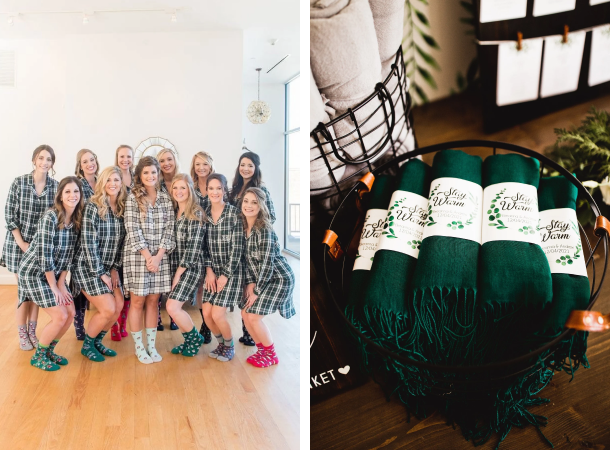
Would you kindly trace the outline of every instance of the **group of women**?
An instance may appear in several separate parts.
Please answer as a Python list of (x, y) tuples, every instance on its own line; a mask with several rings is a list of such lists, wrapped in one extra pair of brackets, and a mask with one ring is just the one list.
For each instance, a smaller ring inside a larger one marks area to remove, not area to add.
[[(181, 173), (173, 150), (163, 149), (155, 157), (143, 156), (133, 169), (133, 148), (124, 144), (116, 150), (115, 164), (99, 172), (98, 158), (93, 151), (84, 149), (77, 153), (75, 176), (64, 177), (59, 183), (52, 178), (56, 154), (49, 145), (41, 145), (35, 149), (32, 158), (33, 172), (15, 179), (10, 188), (5, 211), (7, 233), (0, 263), (16, 275), (18, 283), (17, 319), (21, 350), (36, 350), (30, 364), (45, 371), (55, 371), (69, 361), (54, 350), (74, 320), (77, 338), (84, 340), (81, 353), (92, 361), (102, 361), (118, 353), (104, 345), (103, 339), (110, 330), (113, 341), (128, 336), (126, 326), (128, 321), (138, 360), (145, 364), (162, 361), (154, 341), (160, 325), (160, 297), (166, 294), (172, 329), (180, 329), (185, 341), (170, 352), (195, 357), (203, 343), (210, 343), (213, 333), (218, 343), (209, 356), (225, 363), (235, 356), (232, 330), (227, 319), (227, 309), (238, 305), (242, 312), (244, 335), (239, 340), (247, 345), (256, 345), (257, 351), (246, 359), (255, 367), (266, 367), (279, 363), (271, 335), (262, 318), (277, 311), (287, 319), (295, 314), (293, 302), (294, 274), (281, 253), (277, 237), (272, 228), (275, 214), (269, 193), (263, 185), (258, 154), (251, 152), (242, 153), (230, 191), (225, 176), (215, 172), (212, 157), (206, 152), (195, 153), (192, 160), (190, 174)], [(198, 331), (183, 304), (197, 301), (202, 317), (202, 326)], [(49, 315), (50, 321), (37, 338), (36, 329), (39, 306)], [(84, 324), (85, 306), (88, 301), (96, 307), (85, 328)]]

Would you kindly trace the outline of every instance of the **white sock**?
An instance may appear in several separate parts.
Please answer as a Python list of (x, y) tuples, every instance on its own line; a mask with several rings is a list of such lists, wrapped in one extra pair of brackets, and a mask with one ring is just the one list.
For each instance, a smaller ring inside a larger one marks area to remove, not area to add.
[(146, 328), (147, 344), (147, 351), (150, 356), (154, 362), (160, 362), (162, 359), (161, 355), (157, 351), (155, 347), (156, 336), (157, 330), (156, 328)]
[(132, 331), (131, 333), (134, 340), (135, 346), (136, 355), (139, 361), (144, 364), (150, 364), (154, 362), (147, 352), (143, 343), (142, 335), (142, 331), (134, 332)]

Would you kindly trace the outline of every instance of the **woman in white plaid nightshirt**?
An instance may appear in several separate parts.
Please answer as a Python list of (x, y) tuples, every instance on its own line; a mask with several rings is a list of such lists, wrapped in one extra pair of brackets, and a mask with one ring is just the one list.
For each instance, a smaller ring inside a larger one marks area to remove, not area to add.
[[(140, 159), (135, 171), (135, 184), (127, 200), (124, 218), (126, 232), (123, 259), (125, 290), (129, 291), (132, 303), (129, 318), (131, 333), (135, 342), (136, 354), (140, 362), (148, 364), (162, 360), (155, 347), (158, 304), (160, 294), (171, 291), (172, 277), (168, 254), (175, 248), (174, 228), (175, 216), (172, 202), (168, 195), (158, 189), (160, 170), (158, 162), (154, 157), (147, 156)], [(142, 335), (142, 319), (144, 306), (146, 306), (145, 322), (147, 345), (144, 346)]]
[(85, 207), (79, 244), (74, 260), (72, 275), (74, 288), (73, 295), (82, 293), (96, 307), (97, 313), (91, 315), (81, 353), (91, 360), (97, 362), (105, 360), (105, 356), (116, 356), (116, 352), (104, 346), (102, 340), (111, 327), (116, 321), (123, 307), (124, 300), (118, 271), (122, 266), (122, 253), (125, 231), (123, 218), (127, 194), (126, 188), (123, 184), (120, 169), (114, 165), (103, 170), (99, 178), (94, 194)]
[[(160, 182), (160, 189), (171, 197), (172, 197), (169, 188), (175, 175), (179, 172), (179, 168), (178, 161), (173, 151), (167, 148), (163, 148), (158, 152), (156, 157), (159, 163), (161, 171)], [(162, 300), (160, 297), (158, 304), (158, 314), (157, 331), (163, 331), (164, 329), (161, 316), (161, 310)], [(170, 315), (170, 330), (177, 330), (178, 326)]]
[[(209, 204), (209, 199), (207, 195), (207, 177), (215, 172), (213, 160), (212, 156), (208, 152), (200, 151), (193, 156), (191, 163), (190, 173), (194, 184), (195, 194), (202, 209), (205, 211)], [(203, 317), (202, 307), (203, 289), (203, 276), (196, 296), (196, 303), (202, 319), (202, 324), (199, 332), (204, 338), (204, 343), (207, 344), (211, 342), (211, 331), (207, 326)]]
[[(260, 157), (255, 152), (247, 151), (241, 155), (238, 163), (229, 197), (230, 203), (236, 207), (241, 213), (241, 203), (246, 189), (250, 187), (257, 187), (263, 190), (266, 195), (266, 205), (270, 215), (272, 225), (276, 219), (272, 200), (269, 191), (263, 186), (262, 175), (260, 168)], [(243, 336), (239, 338), (239, 341), (248, 346), (255, 346), (254, 340), (249, 334), (244, 322), (242, 320), (242, 326)]]
[(173, 276), (172, 290), (169, 294), (166, 306), (169, 314), (175, 319), (185, 339), (184, 343), (172, 349), (172, 353), (191, 357), (197, 354), (205, 338), (197, 331), (189, 314), (181, 309), (186, 301), (191, 301), (199, 286), (203, 271), (203, 260), (201, 252), (204, 242), (206, 227), (204, 220), (204, 213), (198, 204), (190, 176), (186, 174), (177, 174), (170, 185), (176, 212), (175, 234), (176, 238), (176, 248), (170, 256)]
[[(94, 193), (95, 188), (99, 171), (99, 166), (96, 154), (87, 149), (82, 149), (77, 153), (76, 160), (75, 174), (81, 181), (83, 190), (82, 194), (85, 204), (87, 203)], [(85, 336), (84, 321), (86, 305), (87, 301), (83, 294), (79, 293), (74, 296), (74, 302), (76, 313), (74, 320), (74, 327), (77, 340), (84, 340)], [(74, 292), (73, 280), (71, 277), (70, 284), (70, 289)]]
[(63, 179), (59, 184), (53, 205), (41, 218), (31, 245), (25, 253), (19, 267), (18, 292), (20, 305), (29, 299), (38, 305), (49, 315), (51, 320), (41, 332), (38, 348), (31, 360), (31, 365), (46, 371), (54, 371), (67, 364), (67, 359), (56, 354), (54, 350), (60, 339), (71, 325), (75, 312), (72, 296), (66, 282), (67, 274), (70, 270), (81, 224), (83, 209), (82, 187), (79, 179), (73, 175)]
[(258, 349), (257, 353), (247, 358), (247, 362), (257, 367), (267, 367), (278, 363), (271, 335), (263, 320), (265, 316), (279, 311), (280, 315), (287, 319), (295, 315), (293, 300), (293, 293), (295, 282), (295, 277), (286, 259), (282, 256), (277, 236), (272, 228), (266, 204), (266, 194), (258, 188), (248, 188), (243, 196), (242, 211), (244, 220), (246, 245), (245, 255), (246, 267), (246, 297), (240, 305), (243, 319), (250, 334), (254, 339)]
[[(123, 144), (118, 147), (115, 153), (115, 161), (114, 165), (118, 167), (121, 171), (123, 185), (125, 186), (128, 194), (130, 193), (134, 185), (133, 162), (133, 149), (128, 145)], [(129, 336), (126, 330), (127, 319), (130, 306), (130, 300), (128, 292), (124, 292), (124, 305), (117, 322), (111, 329), (111, 339), (114, 341), (121, 341), (121, 338)], [(120, 282), (124, 285), (123, 269), (122, 267), (119, 271)]]
[[(39, 220), (45, 211), (52, 206), (57, 189), (57, 181), (49, 176), (55, 162), (55, 155), (53, 149), (47, 145), (41, 145), (34, 150), (32, 158), (34, 170), (29, 174), (18, 177), (14, 180), (10, 187), (5, 208), (5, 215), (7, 232), (4, 244), (0, 265), (5, 267), (17, 277), (19, 265), (24, 253), (28, 248), (34, 237)], [(38, 315), (38, 306), (32, 302), (27, 302), (17, 309), (16, 317), (18, 328), (20, 346), (21, 350), (31, 350), (37, 346), (36, 328)]]
[(243, 226), (239, 213), (235, 207), (225, 202), (227, 191), (227, 182), (223, 174), (211, 174), (207, 180), (207, 193), (211, 203), (205, 211), (207, 220), (204, 250), (204, 264), (206, 268), (203, 312), (206, 323), (218, 340), (219, 346), (208, 355), (223, 362), (231, 360), (234, 355), (234, 347), (231, 329), (226, 317), (226, 309), (231, 306), (235, 306), (243, 296), (244, 282), (243, 251), (244, 247)]

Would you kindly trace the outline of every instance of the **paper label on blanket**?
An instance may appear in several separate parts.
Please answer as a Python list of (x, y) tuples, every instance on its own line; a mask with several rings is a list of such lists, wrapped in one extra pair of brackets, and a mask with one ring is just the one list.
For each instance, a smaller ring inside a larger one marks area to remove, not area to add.
[(574, 10), (575, 8), (576, 0), (534, 0), (533, 15), (535, 17), (558, 13), (568, 11)]
[(540, 93), (541, 98), (576, 91), (578, 87), (580, 73), (586, 34), (584, 31), (575, 32), (568, 34), (568, 43), (563, 43), (561, 36), (556, 36), (545, 38), (545, 44)]
[(419, 248), (422, 241), (424, 228), (427, 222), (428, 214), (428, 199), (415, 193), (398, 190), (393, 193), (387, 214), (386, 221), (379, 243), (378, 250), (390, 250), (406, 254), (418, 259)]
[(461, 179), (447, 177), (434, 180), (431, 185), (427, 212), (428, 216), (424, 230), (424, 239), (433, 236), (442, 236), (459, 238), (481, 243), (482, 189), (480, 185)]
[(373, 258), (379, 242), (387, 214), (387, 210), (383, 209), (369, 209), (366, 214), (360, 241), (354, 265), (353, 270), (370, 270), (372, 265)]
[(547, 257), (551, 271), (551, 273), (558, 273), (587, 276), (586, 264), (583, 252), (576, 212), (570, 208), (559, 208), (540, 212), (540, 233), (541, 246)]
[(480, 0), (480, 23), (485, 23), (497, 21), (514, 19), (518, 18), (522, 18), (526, 16), (527, 6), (527, 0)]
[(593, 86), (610, 81), (610, 59), (608, 56), (610, 53), (610, 28), (609, 24), (592, 30), (592, 36), (590, 56), (590, 62), (588, 82), (589, 86)]
[(493, 184), (484, 189), (483, 214), (483, 224), (482, 228), (483, 238), (482, 243), (502, 240), (527, 242), (540, 245), (540, 239), (538, 229), (539, 215), (537, 197), (537, 190), (533, 185), (511, 182)]
[(522, 49), (518, 50), (515, 42), (510, 42), (499, 44), (498, 49), (497, 92), (496, 103), (501, 106), (535, 100), (538, 98), (542, 52), (543, 38), (522, 40)]

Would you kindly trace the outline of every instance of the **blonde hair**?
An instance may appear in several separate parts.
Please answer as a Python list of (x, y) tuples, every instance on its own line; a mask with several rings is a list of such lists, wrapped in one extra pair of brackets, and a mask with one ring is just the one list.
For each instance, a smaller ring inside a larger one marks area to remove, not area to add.
[(98, 208), (100, 218), (105, 221), (110, 206), (109, 197), (106, 192), (105, 188), (111, 175), (114, 174), (118, 175), (121, 182), (121, 188), (117, 197), (116, 206), (116, 217), (123, 217), (125, 209), (125, 205), (127, 196), (127, 190), (125, 184), (122, 180), (122, 176), (120, 168), (116, 166), (111, 166), (104, 169), (99, 176), (94, 195), (91, 197), (90, 202), (94, 203)]
[(141, 180), (141, 175), (144, 168), (154, 166), (157, 170), (158, 174), (158, 178), (156, 186), (158, 188), (161, 175), (160, 167), (157, 159), (151, 156), (145, 156), (140, 159), (135, 169), (133, 193), (136, 201), (142, 214), (144, 215), (150, 205), (146, 195), (147, 193), (146, 189)]
[[(252, 193), (256, 198), (260, 209), (252, 229), (272, 229), (272, 225), (270, 217), (270, 213), (268, 208), (266, 202), (267, 197), (265, 193), (262, 189), (255, 187), (251, 187), (246, 189), (242, 197), (242, 211), (243, 209), (243, 199), (247, 193)], [(240, 212), (243, 220), (244, 228), (245, 230), (247, 227), (247, 221), (245, 216), (241, 210)]]
[(128, 145), (121, 145), (116, 149), (115, 156), (115, 166), (119, 167), (118, 156), (119, 151), (123, 148), (127, 148), (131, 151), (132, 155), (132, 167), (130, 167), (130, 171), (132, 171), (133, 163), (133, 154), (134, 152), (132, 147)]
[(166, 148), (162, 148), (157, 154), (156, 158), (159, 162), (162, 154), (169, 153), (173, 156), (175, 166), (174, 171), (172, 175), (172, 178), (178, 174), (179, 172), (179, 163), (177, 157), (177, 156), (173, 150)]
[(52, 209), (56, 212), (58, 220), (58, 227), (60, 230), (65, 228), (65, 223), (66, 211), (62, 202), (63, 191), (66, 186), (71, 183), (77, 184), (80, 194), (79, 202), (74, 211), (71, 218), (75, 227), (76, 233), (80, 231), (84, 207), (82, 183), (78, 177), (74, 176), (67, 176), (61, 180), (58, 186), (53, 205), (50, 209)]
[(81, 166), (81, 162), (82, 156), (88, 153), (91, 153), (95, 159), (96, 165), (95, 177), (98, 178), (99, 168), (99, 164), (97, 156), (94, 152), (88, 149), (82, 149), (77, 153), (76, 160), (75, 175), (81, 178), (85, 178), (84, 172)]
[(195, 164), (196, 158), (200, 158), (208, 162), (210, 166), (210, 174), (216, 173), (214, 167), (213, 159), (209, 153), (202, 151), (195, 153), (192, 159), (190, 173), (191, 171), (191, 177), (194, 184), (198, 184), (198, 176), (195, 171)]
[(172, 180), (170, 188), (171, 196), (176, 212), (178, 211), (178, 203), (173, 196), (173, 186), (177, 181), (181, 181), (185, 182), (188, 188), (189, 194), (188, 201), (187, 199), (184, 215), (189, 220), (197, 220), (202, 223), (205, 218), (205, 213), (196, 200), (192, 179), (188, 174), (178, 173)]

